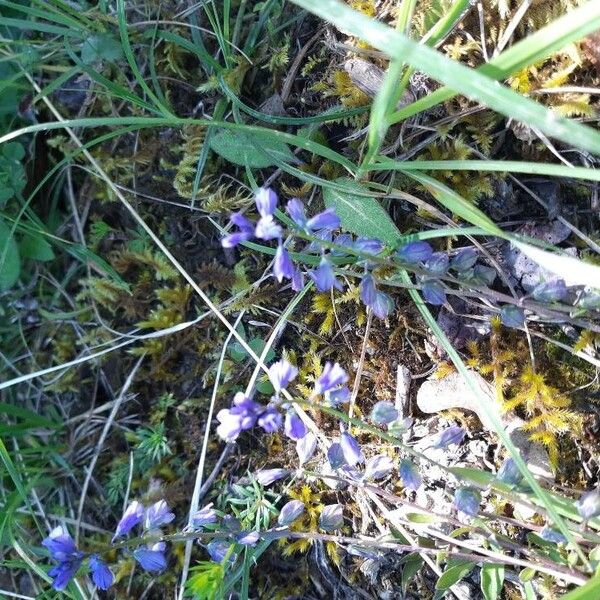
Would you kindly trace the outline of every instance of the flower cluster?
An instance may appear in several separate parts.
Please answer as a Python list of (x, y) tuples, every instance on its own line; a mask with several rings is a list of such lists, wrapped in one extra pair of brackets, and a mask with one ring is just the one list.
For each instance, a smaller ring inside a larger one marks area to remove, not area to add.
[[(287, 361), (283, 359), (270, 366), (268, 375), (275, 392), (268, 406), (261, 405), (241, 392), (236, 393), (231, 407), (218, 411), (217, 418), (220, 424), (217, 428), (218, 435), (226, 441), (234, 441), (242, 431), (250, 429), (257, 425), (269, 434), (278, 431), (282, 426), (287, 437), (299, 443), (306, 438), (308, 431), (305, 424), (291, 405), (281, 400), (281, 392), (297, 377), (298, 369)], [(344, 385), (348, 379), (348, 375), (338, 364), (326, 363), (322, 373), (315, 383), (314, 396), (323, 394), (327, 402), (334, 405), (340, 404), (348, 400), (350, 395), (348, 388)], [(312, 438), (308, 437), (308, 442), (301, 443), (298, 452), (301, 457), (305, 456), (312, 445)], [(283, 417), (281, 410), (286, 413)]]
[[(89, 572), (95, 585), (102, 590), (106, 590), (114, 584), (114, 575), (105, 562), (95, 553), (88, 553), (80, 551), (66, 529), (61, 525), (52, 530), (42, 543), (47, 548), (51, 557), (57, 564), (49, 571), (49, 575), (52, 579), (52, 587), (59, 591), (64, 590), (86, 561)], [(165, 501), (161, 500), (145, 509), (139, 502), (135, 501), (130, 504), (123, 515), (117, 526), (113, 541), (128, 534), (134, 527), (143, 522), (143, 531), (149, 535), (160, 535), (160, 527), (171, 522), (174, 518), (174, 514), (170, 511)], [(153, 572), (162, 570), (166, 567), (165, 548), (164, 542), (158, 542), (134, 549), (132, 555), (145, 571)]]

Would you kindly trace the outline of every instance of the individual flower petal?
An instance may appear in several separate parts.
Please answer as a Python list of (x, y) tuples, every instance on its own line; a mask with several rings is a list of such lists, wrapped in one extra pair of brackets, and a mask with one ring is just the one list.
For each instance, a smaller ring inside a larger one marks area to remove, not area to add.
[(89, 560), (89, 566), (94, 584), (101, 590), (107, 590), (114, 584), (114, 576), (112, 572), (105, 562), (100, 559), (97, 555), (92, 555)]
[(260, 218), (255, 227), (254, 234), (257, 238), (268, 241), (268, 240), (280, 238), (282, 237), (282, 229), (280, 225), (276, 223), (273, 217), (269, 215)]
[(333, 363), (327, 362), (324, 367), (321, 375), (316, 381), (314, 393), (317, 395), (322, 394), (347, 382), (348, 380), (348, 375), (338, 363)]
[(65, 528), (61, 526), (57, 526), (50, 532), (49, 536), (42, 541), (42, 545), (46, 547), (50, 553), (51, 557), (55, 560), (60, 561), (68, 561), (77, 551), (75, 543)]
[(536, 286), (532, 291), (532, 295), (534, 299), (540, 302), (554, 302), (563, 300), (567, 295), (568, 291), (564, 281), (565, 280), (559, 279), (558, 280), (542, 283)]
[(575, 503), (575, 506), (579, 514), (583, 519), (588, 520), (599, 515), (600, 515), (600, 494), (597, 489), (583, 494)]
[(360, 237), (355, 240), (353, 246), (354, 250), (368, 254), (375, 255), (379, 254), (384, 248), (384, 244), (380, 240), (369, 238), (364, 237)]
[(292, 278), (291, 285), (293, 291), (298, 292), (303, 290), (305, 284), (303, 272), (299, 269), (295, 268)]
[(331, 243), (333, 240), (333, 235), (331, 231), (327, 229), (322, 229), (311, 233), (316, 239), (310, 242), (310, 244), (306, 247), (305, 251), (308, 253), (317, 253), (322, 254), (323, 248), (323, 244), (320, 242), (324, 242)]
[(350, 391), (348, 387), (344, 385), (344, 386), (331, 390), (326, 391), (324, 395), (325, 401), (332, 406), (338, 406), (345, 403), (349, 401), (350, 397)]
[(421, 241), (415, 241), (407, 244), (398, 250), (397, 255), (401, 261), (410, 264), (414, 264), (427, 261), (433, 255), (433, 249), (427, 242)]
[(283, 358), (270, 366), (268, 374), (271, 382), (276, 392), (280, 392), (281, 390), (286, 388), (289, 383), (295, 379), (298, 374), (298, 369), (293, 365)]
[(299, 459), (300, 466), (304, 465), (307, 462), (311, 459), (314, 454), (316, 450), (317, 445), (317, 441), (316, 437), (313, 433), (309, 432), (296, 442), (296, 449)]
[(421, 487), (422, 483), (422, 479), (416, 466), (408, 459), (403, 459), (400, 463), (399, 470), (399, 474), (403, 484), (406, 488), (415, 491)]
[(438, 306), (445, 304), (446, 300), (446, 294), (444, 288), (441, 283), (435, 280), (427, 280), (423, 283), (422, 292), (423, 296), (426, 302), (433, 305)]
[(236, 540), (239, 544), (247, 546), (253, 546), (259, 541), (260, 537), (260, 533), (256, 531), (244, 531), (236, 536)]
[(332, 469), (336, 470), (340, 468), (346, 464), (346, 460), (340, 443), (332, 443), (329, 447), (327, 451), (327, 455), (328, 461)]
[(277, 206), (278, 199), (276, 193), (270, 188), (260, 187), (255, 194), (255, 200), (258, 212), (263, 217), (272, 216)]
[(319, 518), (319, 527), (326, 531), (330, 531), (341, 528), (343, 525), (343, 508), (341, 504), (332, 504), (324, 507)]
[(340, 220), (333, 208), (330, 208), (309, 219), (306, 226), (310, 231), (315, 231), (324, 229), (327, 230), (332, 230), (340, 227)]
[(259, 416), (257, 422), (260, 427), (267, 433), (273, 433), (279, 430), (281, 426), (282, 422), (282, 417), (280, 413), (273, 407), (269, 407)]
[(297, 225), (302, 228), (305, 228), (307, 221), (304, 205), (298, 198), (293, 198), (289, 200), (286, 206), (286, 210), (288, 214)]
[(453, 426), (443, 430), (443, 431), (438, 434), (433, 444), (433, 448), (441, 449), (453, 444), (459, 445), (463, 440), (466, 433), (464, 429), (458, 426)]
[(383, 292), (378, 291), (376, 295), (375, 301), (371, 307), (374, 315), (380, 319), (386, 319), (392, 312), (394, 308), (394, 303), (391, 297), (387, 294)]
[(544, 540), (553, 543), (566, 543), (567, 541), (566, 537), (559, 531), (547, 525), (539, 532), (539, 536)]
[(375, 424), (384, 425), (393, 422), (398, 418), (399, 413), (392, 403), (385, 401), (380, 401), (375, 404), (371, 412), (371, 419)]
[(220, 423), (216, 430), (219, 437), (228, 442), (234, 441), (242, 431), (241, 422), (241, 415), (232, 414), (230, 409), (222, 409), (217, 414), (217, 419)]
[(286, 415), (284, 427), (285, 434), (291, 439), (296, 440), (302, 439), (306, 434), (307, 430), (305, 425), (298, 415), (293, 411), (289, 411)]
[(494, 282), (496, 278), (497, 274), (496, 270), (490, 267), (483, 265), (476, 264), (473, 269), (473, 273), (471, 277), (471, 281), (478, 284), (483, 285), (491, 286)]
[(340, 444), (346, 463), (351, 466), (364, 462), (364, 456), (356, 439), (347, 432), (342, 432), (340, 438)]
[(144, 516), (144, 508), (142, 504), (137, 501), (133, 501), (129, 505), (126, 510), (121, 519), (117, 525), (116, 531), (113, 539), (123, 536), (130, 532), (130, 530), (141, 522)]
[(154, 550), (146, 548), (137, 548), (133, 553), (134, 558), (145, 571), (152, 572), (162, 571), (166, 568), (167, 564), (166, 558), (162, 550)]
[(474, 266), (477, 261), (478, 256), (477, 251), (473, 248), (465, 248), (458, 251), (457, 253), (452, 259), (450, 264), (451, 268), (460, 273), (466, 271), (470, 269)]
[(235, 552), (229, 553), (231, 545), (229, 542), (222, 540), (214, 540), (206, 545), (206, 549), (212, 561), (220, 563), (223, 562), (228, 555), (229, 554), (229, 561), (234, 562), (236, 558)]
[(365, 473), (364, 475), (365, 479), (370, 479), (377, 480), (381, 479), (391, 472), (394, 466), (392, 459), (386, 455), (379, 455), (369, 458), (365, 465)]
[(473, 488), (461, 487), (456, 490), (454, 498), (454, 506), (461, 512), (469, 516), (473, 517), (477, 515), (480, 509), (481, 497), (480, 492)]
[(225, 248), (231, 248), (242, 242), (246, 241), (252, 238), (254, 229), (253, 223), (246, 218), (242, 213), (233, 213), (230, 217), (230, 221), (239, 228), (239, 231), (226, 235), (221, 241), (222, 246)]
[(267, 486), (282, 478), (287, 476), (290, 472), (286, 469), (280, 468), (276, 468), (272, 469), (266, 469), (260, 470), (255, 473), (255, 477), (258, 482), (259, 483), (264, 486)]
[(331, 254), (335, 256), (348, 256), (349, 252), (345, 249), (351, 249), (354, 247), (354, 243), (353, 239), (351, 235), (347, 233), (340, 233), (333, 238), (333, 243), (343, 248), (339, 248), (331, 249)]
[(283, 279), (292, 279), (295, 272), (295, 268), (288, 252), (280, 241), (275, 256), (273, 266), (273, 272), (277, 280), (281, 283)]
[(518, 485), (523, 478), (522, 474), (514, 460), (511, 458), (507, 458), (503, 463), (498, 471), (496, 478), (499, 481), (508, 485)]
[(167, 504), (164, 500), (161, 500), (146, 509), (144, 527), (147, 530), (152, 530), (158, 528), (164, 524), (170, 523), (175, 517), (174, 513), (171, 512)]
[(324, 292), (329, 291), (334, 287), (339, 290), (343, 289), (342, 285), (336, 277), (331, 263), (323, 256), (317, 269), (309, 270), (308, 273), (309, 277), (313, 280), (319, 292)]
[(360, 299), (367, 307), (372, 307), (376, 300), (377, 294), (377, 290), (374, 278), (370, 274), (366, 274), (363, 278), (359, 286)]
[(278, 517), (278, 524), (282, 526), (287, 526), (292, 524), (305, 510), (305, 504), (298, 500), (291, 500), (285, 504), (282, 508), (280, 513)]
[(449, 264), (449, 260), (448, 255), (442, 252), (437, 252), (432, 254), (429, 259), (425, 262), (424, 266), (426, 270), (430, 273), (435, 276), (440, 276), (444, 274), (448, 269)]
[(212, 508), (213, 504), (211, 503), (196, 511), (192, 516), (192, 523), (195, 528), (201, 528), (208, 524), (215, 523), (217, 520), (217, 515), (214, 509)]
[(511, 305), (507, 305), (501, 308), (500, 316), (502, 324), (507, 327), (516, 328), (520, 328), (524, 326), (525, 320), (525, 314), (524, 310), (516, 306)]
[(52, 578), (52, 587), (58, 591), (63, 591), (71, 580), (75, 576), (81, 565), (83, 559), (74, 559), (62, 562), (53, 567), (48, 571), (48, 575)]

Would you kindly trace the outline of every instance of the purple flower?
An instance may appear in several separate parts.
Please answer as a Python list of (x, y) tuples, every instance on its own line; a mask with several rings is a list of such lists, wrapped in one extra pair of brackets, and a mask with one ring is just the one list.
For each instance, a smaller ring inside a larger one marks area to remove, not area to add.
[(497, 274), (495, 269), (482, 265), (476, 264), (473, 270), (473, 273), (470, 280), (476, 283), (490, 286), (494, 283)]
[(268, 407), (258, 418), (257, 422), (260, 427), (267, 433), (273, 433), (278, 430), (281, 426), (282, 422), (282, 418), (280, 413), (273, 407)]
[(196, 511), (192, 516), (192, 523), (195, 528), (201, 528), (205, 526), (203, 525), (214, 523), (217, 521), (217, 516), (215, 510), (212, 508), (213, 504), (211, 503)]
[(383, 249), (384, 245), (380, 240), (363, 237), (358, 237), (355, 241), (353, 245), (353, 249), (359, 252), (368, 254), (375, 255), (379, 254)]
[(116, 530), (113, 540), (129, 533), (132, 528), (141, 523), (144, 515), (144, 508), (142, 504), (137, 501), (133, 501), (129, 505), (118, 524)]
[(539, 284), (532, 290), (532, 295), (535, 300), (542, 302), (551, 302), (563, 300), (566, 296), (568, 291), (564, 281), (565, 280), (559, 279), (557, 280)]
[(337, 229), (340, 225), (340, 220), (333, 208), (330, 208), (309, 219), (306, 224), (306, 228), (311, 231), (324, 230), (332, 230)]
[(359, 291), (361, 300), (366, 306), (371, 307), (373, 306), (376, 300), (377, 294), (377, 289), (375, 283), (375, 281), (371, 275), (367, 273), (363, 278), (359, 286)]
[(518, 307), (510, 305), (506, 305), (501, 309), (500, 316), (502, 324), (507, 327), (516, 328), (520, 328), (524, 326), (525, 320), (525, 314), (524, 310)]
[(260, 470), (255, 473), (255, 477), (258, 482), (259, 483), (264, 486), (267, 486), (282, 478), (287, 476), (290, 472), (286, 469), (278, 468), (272, 469), (266, 469)]
[(364, 462), (364, 456), (356, 439), (347, 432), (342, 432), (340, 438), (340, 444), (346, 463), (351, 466)]
[(229, 554), (229, 561), (234, 562), (236, 558), (235, 553), (229, 553), (231, 545), (229, 542), (222, 540), (214, 540), (205, 546), (207, 550), (212, 561), (220, 563), (224, 561)]
[(91, 555), (89, 561), (89, 566), (94, 584), (101, 590), (108, 590), (112, 585), (114, 581), (114, 576), (112, 572), (105, 562), (100, 559), (97, 555)]
[(231, 441), (235, 440), (241, 431), (249, 429), (253, 427), (260, 412), (260, 407), (253, 401), (242, 393), (238, 392), (234, 397), (234, 406), (229, 409), (221, 409), (217, 415), (217, 420), (221, 423), (217, 428), (217, 432), (220, 437), (227, 441)]
[(244, 531), (236, 536), (236, 540), (239, 544), (247, 546), (253, 546), (257, 543), (260, 538), (259, 532), (255, 531)]
[(456, 490), (454, 498), (454, 506), (461, 512), (469, 516), (473, 517), (477, 515), (480, 509), (481, 497), (480, 493), (477, 489), (462, 487)]
[(287, 202), (286, 209), (287, 213), (298, 226), (304, 229), (306, 227), (307, 219), (305, 211), (304, 204), (297, 198), (293, 198)]
[(449, 259), (447, 254), (440, 252), (436, 252), (430, 256), (430, 257), (425, 263), (424, 268), (428, 271), (433, 275), (438, 276), (443, 275), (447, 271), (449, 263)]
[(82, 558), (75, 558), (71, 560), (61, 562), (49, 570), (48, 574), (52, 579), (52, 587), (58, 591), (63, 591), (71, 580), (76, 574), (80, 567), (82, 562)]
[(283, 279), (292, 279), (294, 275), (295, 271), (294, 265), (287, 250), (286, 250), (280, 241), (275, 255), (273, 267), (273, 272), (277, 280), (281, 283)]
[(294, 271), (292, 278), (291, 285), (293, 291), (297, 292), (301, 291), (304, 287), (304, 275), (297, 267)]
[(147, 530), (151, 530), (156, 529), (163, 525), (171, 522), (175, 517), (174, 513), (171, 512), (167, 504), (164, 500), (161, 500), (146, 509), (144, 528)]
[(270, 214), (259, 219), (254, 230), (254, 234), (257, 238), (268, 241), (268, 240), (280, 238), (282, 237), (282, 229), (280, 225), (276, 223)]
[(438, 306), (443, 305), (446, 301), (446, 294), (443, 286), (438, 281), (434, 280), (426, 280), (423, 285), (422, 289), (422, 293), (425, 300), (430, 304)]
[(305, 505), (301, 501), (297, 500), (291, 500), (285, 504), (282, 508), (280, 513), (278, 517), (278, 524), (282, 526), (286, 526), (290, 525), (303, 513), (305, 509)]
[(346, 233), (341, 233), (336, 235), (332, 242), (344, 248), (337, 248), (331, 250), (331, 254), (335, 256), (346, 256), (349, 254), (345, 248), (354, 248), (354, 242), (351, 235)]
[(473, 248), (465, 248), (458, 251), (456, 255), (452, 258), (451, 262), (451, 266), (455, 271), (459, 272), (463, 272), (467, 271), (472, 268), (475, 264), (478, 258), (477, 251)]
[(343, 289), (342, 285), (336, 277), (330, 262), (323, 256), (317, 269), (309, 270), (308, 274), (315, 284), (319, 292), (325, 292), (330, 290), (334, 287), (339, 290)]
[(300, 418), (295, 411), (289, 411), (286, 415), (284, 427), (285, 434), (292, 440), (297, 440), (302, 439), (306, 435), (307, 431), (306, 426)]
[(261, 187), (255, 192), (255, 200), (258, 212), (263, 217), (272, 216), (277, 206), (278, 199), (276, 194), (272, 189)]
[(379, 455), (369, 458), (365, 465), (365, 470), (364, 479), (372, 479), (376, 480), (381, 479), (387, 475), (393, 468), (394, 464), (391, 458), (386, 455)]
[(398, 417), (398, 411), (391, 402), (381, 401), (376, 403), (371, 412), (371, 420), (378, 425), (384, 425), (395, 421)]
[(252, 238), (254, 229), (254, 225), (241, 213), (233, 213), (230, 217), (231, 222), (238, 227), (238, 231), (227, 235), (221, 240), (221, 243), (224, 248), (230, 248), (234, 247), (240, 243), (248, 240)]
[(345, 383), (348, 381), (348, 375), (338, 363), (333, 364), (329, 362), (327, 362), (324, 367), (322, 373), (316, 382), (314, 392), (315, 395), (319, 395), (331, 390), (336, 387)]
[(152, 572), (162, 571), (166, 568), (167, 564), (166, 558), (164, 554), (164, 544), (159, 543), (149, 548), (144, 547), (134, 550), (133, 555), (134, 558), (145, 571)]
[(329, 447), (327, 451), (327, 455), (328, 461), (332, 469), (336, 470), (340, 468), (346, 464), (346, 460), (340, 443), (332, 443)]
[(421, 241), (414, 241), (403, 246), (397, 253), (397, 255), (401, 261), (410, 264), (414, 264), (426, 261), (433, 255), (433, 249), (427, 242)]
[(50, 553), (51, 557), (55, 560), (60, 561), (66, 561), (72, 558), (78, 552), (74, 541), (66, 530), (66, 529), (61, 526), (57, 526), (50, 532), (49, 536), (42, 541), (42, 545), (46, 547)]
[(317, 441), (316, 437), (312, 432), (308, 432), (305, 436), (297, 440), (296, 444), (296, 448), (299, 459), (300, 466), (306, 463), (313, 456), (317, 446)]
[(599, 515), (600, 515), (600, 493), (596, 490), (594, 490), (583, 494), (575, 503), (575, 506), (579, 514), (583, 519), (588, 520)]
[(286, 388), (289, 383), (295, 379), (298, 374), (298, 369), (286, 360), (282, 359), (271, 365), (268, 372), (270, 380), (274, 388), (277, 393)]
[(404, 486), (408, 489), (415, 491), (419, 489), (422, 484), (422, 479), (416, 466), (408, 459), (403, 459), (400, 464), (399, 469), (399, 474)]
[(384, 292), (378, 291), (376, 295), (374, 303), (371, 305), (371, 309), (376, 317), (382, 320), (386, 318), (390, 315), (394, 308), (394, 303), (390, 296)]
[(319, 520), (319, 527), (325, 531), (329, 531), (341, 528), (343, 524), (343, 508), (341, 504), (330, 505), (325, 506), (322, 511)]
[(497, 474), (496, 479), (499, 481), (508, 485), (518, 485), (523, 478), (522, 474), (518, 468), (515, 462), (512, 458), (507, 458), (503, 463), (500, 468)]
[(338, 406), (345, 403), (349, 401), (350, 397), (350, 391), (348, 387), (344, 385), (342, 387), (331, 390), (325, 392), (324, 397), (325, 401), (332, 406)]
[(539, 536), (544, 540), (548, 542), (555, 543), (566, 543), (567, 541), (566, 537), (561, 533), (555, 529), (550, 527), (547, 525), (539, 532)]
[(464, 438), (466, 433), (464, 429), (458, 426), (452, 426), (445, 429), (438, 434), (433, 444), (433, 448), (440, 449), (445, 448), (452, 444), (460, 445)]

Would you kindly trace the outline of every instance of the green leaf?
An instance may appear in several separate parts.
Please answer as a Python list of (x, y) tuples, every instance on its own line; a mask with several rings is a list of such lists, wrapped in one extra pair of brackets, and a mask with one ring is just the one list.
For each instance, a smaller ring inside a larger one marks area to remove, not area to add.
[(335, 188), (325, 188), (324, 193), (324, 203), (327, 208), (334, 208), (341, 221), (343, 228), (357, 235), (377, 239), (391, 246), (396, 246), (402, 235), (386, 211), (364, 186), (348, 178), (339, 178), (334, 182), (339, 185)]
[(411, 513), (406, 513), (406, 518), (411, 522), (421, 524), (425, 524), (437, 522), (440, 520), (438, 516), (421, 513)]
[(474, 567), (475, 563), (468, 561), (464, 561), (449, 567), (442, 573), (436, 584), (436, 590), (446, 590), (464, 578)]
[(88, 65), (93, 63), (98, 60), (115, 61), (122, 58), (123, 54), (120, 42), (109, 34), (101, 34), (100, 35), (92, 36), (86, 39), (83, 44), (81, 50), (81, 59), (83, 63)]
[(9, 227), (0, 219), (0, 290), (5, 290), (11, 288), (16, 282), (20, 273), (20, 261), (19, 250)]
[(486, 487), (495, 479), (494, 474), (474, 468), (464, 467), (454, 467), (449, 469), (456, 477), (478, 485), (482, 487)]
[(51, 246), (41, 235), (27, 234), (22, 239), (19, 244), (19, 249), (22, 256), (31, 259), (41, 261), (51, 261), (55, 256)]
[(420, 555), (416, 553), (414, 553), (407, 556), (402, 568), (401, 585), (403, 593), (406, 594), (409, 585), (413, 577), (418, 573), (422, 566), (424, 561)]
[(600, 573), (598, 573), (593, 577), (584, 585), (575, 589), (567, 594), (561, 597), (561, 600), (597, 600), (600, 596)]
[(264, 168), (277, 165), (282, 162), (292, 162), (297, 160), (288, 146), (277, 138), (277, 133), (270, 134), (266, 133), (255, 133), (251, 135), (241, 131), (229, 130), (220, 130), (210, 138), (210, 146), (213, 151), (230, 162), (238, 165), (247, 166), (251, 168)]
[(528, 567), (523, 569), (522, 569), (519, 574), (519, 579), (523, 582), (528, 582), (532, 580), (536, 572), (533, 568)]
[(504, 577), (504, 566), (500, 564), (490, 563), (486, 563), (482, 566), (481, 573), (481, 590), (486, 600), (497, 600), (500, 596), (503, 587)]

